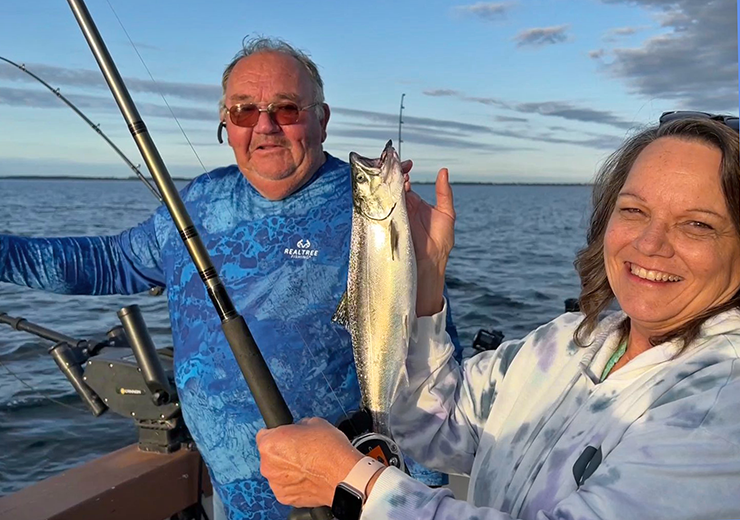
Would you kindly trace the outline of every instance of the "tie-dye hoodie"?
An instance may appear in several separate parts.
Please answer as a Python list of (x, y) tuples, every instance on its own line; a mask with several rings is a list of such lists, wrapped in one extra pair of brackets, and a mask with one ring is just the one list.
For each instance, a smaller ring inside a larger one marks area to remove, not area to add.
[(740, 310), (731, 310), (706, 321), (698, 338), (682, 352), (676, 341), (662, 344), (645, 351), (600, 383), (599, 376), (617, 345), (623, 313), (614, 313), (601, 321), (588, 348), (578, 348), (572, 336), (583, 315), (568, 312), (519, 341), (504, 342), (496, 351), (479, 354), (460, 365), (451, 358), (453, 349), (444, 332), (444, 313), (417, 321), (407, 363), (411, 385), (396, 400), (392, 417), (394, 434), (405, 452), (430, 467), (471, 476), (467, 502), (454, 499), (449, 489), (431, 490), (392, 469), (385, 470), (373, 488), (363, 514), (364, 519), (484, 520), (531, 519), (543, 520), (630, 519), (710, 520), (740, 518)]

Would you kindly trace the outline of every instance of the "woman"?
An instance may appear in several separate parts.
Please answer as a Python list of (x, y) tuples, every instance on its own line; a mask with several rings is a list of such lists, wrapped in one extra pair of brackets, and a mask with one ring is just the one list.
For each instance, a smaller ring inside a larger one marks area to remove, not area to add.
[[(367, 496), (362, 515), (369, 519), (608, 519), (705, 519), (740, 518), (740, 173), (738, 133), (719, 121), (676, 114), (662, 118), (664, 122), (631, 138), (604, 165), (595, 183), (592, 216), (586, 245), (575, 261), (582, 282), (581, 313), (567, 313), (532, 332), (522, 340), (505, 342), (496, 351), (482, 353), (458, 365), (451, 357), (453, 349), (445, 334), (442, 289), (447, 258), (453, 244), (454, 209), (446, 169), (437, 179), (437, 206), (432, 209), (411, 192), (408, 197), (419, 267), (418, 322), (410, 344), (407, 365), (410, 383), (394, 402), (393, 435), (407, 454), (435, 469), (472, 476), (467, 502), (455, 500), (447, 489), (430, 490), (393, 468), (374, 471), (363, 490)], [(322, 420), (315, 419), (259, 434), (257, 439), (262, 458), (262, 471), (281, 502), (302, 506), (330, 505), (337, 485), (355, 468), (365, 463), (342, 435)], [(602, 315), (614, 297), (623, 311)]]

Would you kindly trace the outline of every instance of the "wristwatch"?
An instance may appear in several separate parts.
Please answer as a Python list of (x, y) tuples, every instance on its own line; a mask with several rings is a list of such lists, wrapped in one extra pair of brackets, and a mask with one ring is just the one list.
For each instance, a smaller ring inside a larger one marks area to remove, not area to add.
[(376, 473), (386, 467), (382, 463), (370, 457), (363, 457), (353, 468), (341, 483), (336, 487), (332, 505), (332, 514), (339, 520), (359, 520), (362, 512), (362, 508), (367, 498), (366, 493), (366, 489), (369, 482)]

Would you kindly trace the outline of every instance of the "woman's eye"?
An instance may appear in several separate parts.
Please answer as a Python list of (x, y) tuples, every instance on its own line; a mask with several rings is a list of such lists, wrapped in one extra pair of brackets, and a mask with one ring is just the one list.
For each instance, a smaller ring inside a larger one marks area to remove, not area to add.
[(688, 222), (689, 227), (690, 225), (693, 229), (697, 230), (708, 231), (713, 231), (714, 229), (712, 226), (706, 223), (699, 221), (692, 221)]
[(644, 213), (639, 208), (629, 207), (623, 207), (625, 208), (620, 208), (619, 210), (622, 214), (629, 215), (638, 215)]

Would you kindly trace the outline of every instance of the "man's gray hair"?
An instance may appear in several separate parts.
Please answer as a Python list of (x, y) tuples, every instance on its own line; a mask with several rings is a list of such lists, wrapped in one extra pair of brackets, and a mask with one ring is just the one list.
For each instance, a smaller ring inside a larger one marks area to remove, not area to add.
[(222, 94), (219, 104), (219, 113), (223, 114), (226, 109), (225, 100), (226, 86), (232, 70), (241, 59), (263, 52), (272, 52), (285, 54), (297, 60), (305, 69), (313, 83), (314, 97), (311, 103), (318, 103), (314, 110), (321, 120), (324, 116), (323, 106), (324, 100), (323, 82), (317, 67), (307, 54), (295, 48), (285, 41), (278, 38), (256, 37), (251, 38), (247, 37), (242, 41), (242, 48), (234, 57), (224, 70), (222, 77)]

